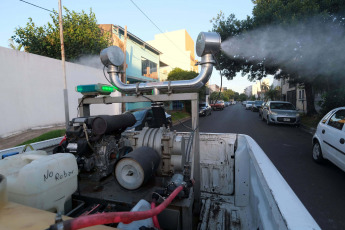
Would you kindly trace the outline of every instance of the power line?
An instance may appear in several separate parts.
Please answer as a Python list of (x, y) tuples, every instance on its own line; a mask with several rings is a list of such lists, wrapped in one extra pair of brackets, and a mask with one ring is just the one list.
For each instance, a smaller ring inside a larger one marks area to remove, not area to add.
[(137, 9), (152, 23), (163, 35), (164, 36), (180, 51), (180, 53), (181, 51), (183, 55), (187, 55), (184, 52), (186, 51), (182, 51), (174, 42), (170, 40), (168, 36), (166, 36), (166, 35), (151, 19), (143, 12), (144, 11), (140, 9), (138, 5), (135, 4), (133, 0), (130, 0)]
[(24, 2), (25, 3), (36, 7), (50, 12), (56, 14), (58, 13), (55, 12), (50, 10), (37, 5), (33, 4), (29, 2), (27, 2), (23, 0), (18, 0)]

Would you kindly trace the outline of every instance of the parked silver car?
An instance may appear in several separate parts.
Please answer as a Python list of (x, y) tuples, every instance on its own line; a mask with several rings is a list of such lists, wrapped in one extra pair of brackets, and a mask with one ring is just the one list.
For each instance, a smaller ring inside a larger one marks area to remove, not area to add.
[(261, 115), (262, 120), (266, 120), (267, 125), (269, 125), (273, 123), (278, 124), (289, 124), (299, 126), (300, 124), (300, 118), (299, 114), (294, 105), (289, 102), (283, 101), (270, 101), (265, 104), (262, 111), (262, 117)]

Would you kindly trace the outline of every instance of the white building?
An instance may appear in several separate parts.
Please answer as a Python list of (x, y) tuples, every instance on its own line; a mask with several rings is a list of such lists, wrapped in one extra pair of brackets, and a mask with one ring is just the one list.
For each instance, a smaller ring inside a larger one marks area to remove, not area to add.
[(182, 30), (174, 31), (155, 35), (155, 39), (151, 41), (147, 41), (147, 43), (164, 53), (160, 55), (160, 60), (168, 66), (161, 66), (160, 71), (160, 81), (166, 80), (170, 71), (175, 68), (180, 68), (187, 71), (193, 71), (198, 72), (198, 66), (195, 66), (196, 62), (194, 50), (195, 47), (193, 39), (191, 37), (185, 29)]

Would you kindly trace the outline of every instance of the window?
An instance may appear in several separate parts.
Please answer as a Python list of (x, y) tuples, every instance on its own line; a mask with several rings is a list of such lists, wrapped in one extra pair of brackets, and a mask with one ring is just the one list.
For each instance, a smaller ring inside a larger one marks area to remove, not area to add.
[(285, 110), (295, 110), (295, 107), (290, 103), (270, 103), (270, 109)]
[(343, 127), (345, 122), (345, 110), (340, 110), (336, 112), (330, 119), (328, 123), (328, 125), (340, 130), (342, 130)]
[(148, 77), (155, 79), (158, 79), (157, 68), (157, 63), (155, 63), (147, 59), (142, 57), (142, 75)]
[(299, 91), (299, 99), (304, 99), (304, 89), (300, 90)]

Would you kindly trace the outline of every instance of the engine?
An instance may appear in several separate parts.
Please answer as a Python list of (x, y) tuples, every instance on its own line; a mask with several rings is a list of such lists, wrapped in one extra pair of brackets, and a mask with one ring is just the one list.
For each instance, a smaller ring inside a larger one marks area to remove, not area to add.
[(113, 172), (114, 166), (118, 159), (119, 159), (131, 150), (129, 147), (125, 147), (121, 139), (121, 134), (126, 128), (135, 124), (136, 120), (132, 114), (124, 114), (120, 115), (104, 115), (89, 117), (81, 117), (72, 119), (66, 131), (66, 141), (63, 145), (64, 147), (64, 151), (72, 153), (76, 156), (79, 169), (83, 172), (91, 173), (95, 174), (97, 179), (100, 179), (107, 176)]

